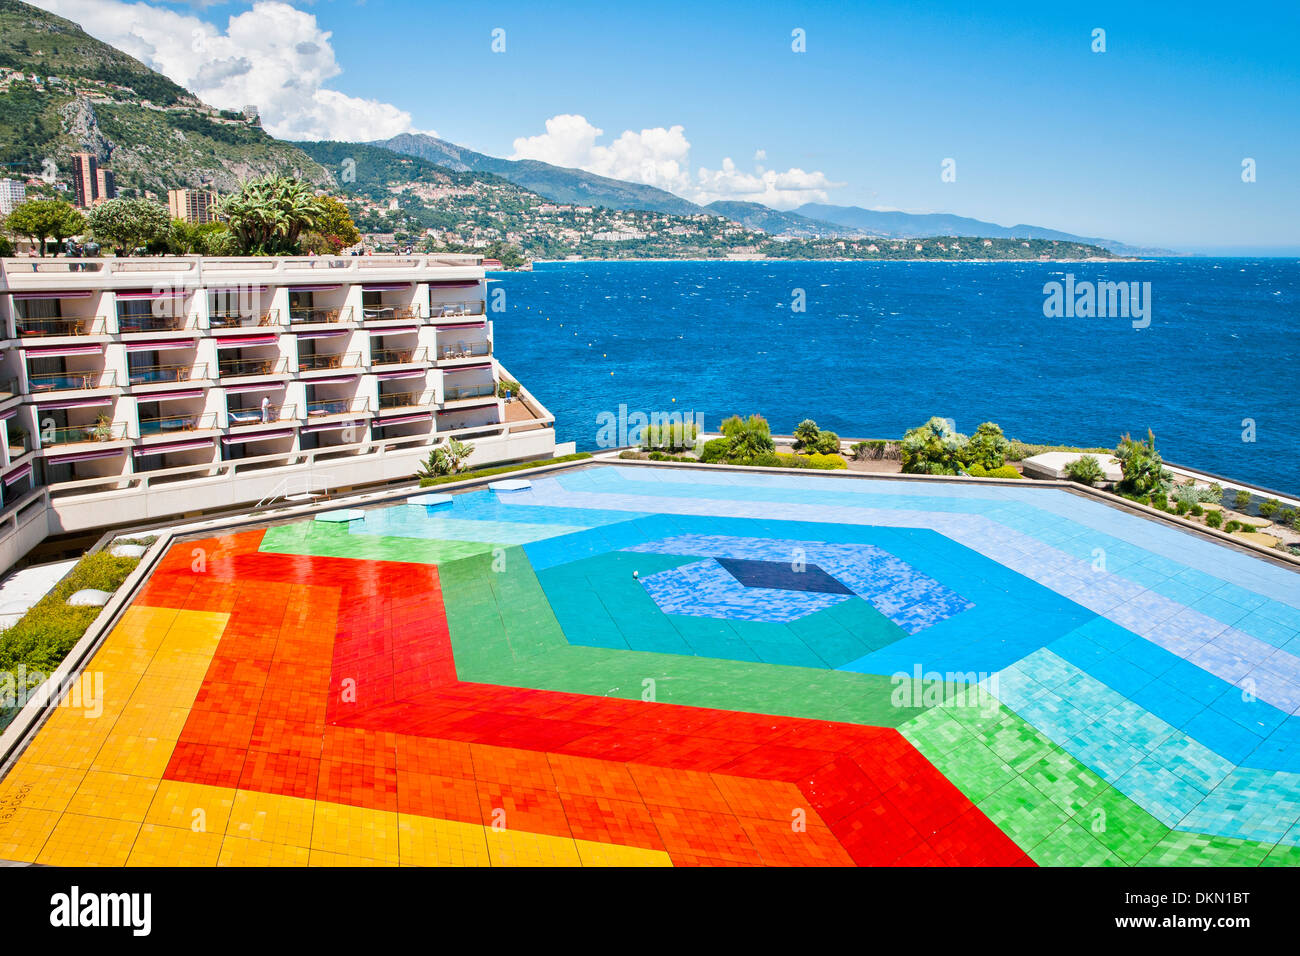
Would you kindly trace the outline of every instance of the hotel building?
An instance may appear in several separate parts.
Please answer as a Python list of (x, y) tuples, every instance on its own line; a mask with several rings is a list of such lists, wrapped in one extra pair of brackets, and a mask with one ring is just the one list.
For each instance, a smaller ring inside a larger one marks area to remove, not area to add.
[(183, 188), (168, 190), (168, 205), (171, 218), (198, 224), (208, 223), (215, 219), (215, 208), (218, 201), (217, 193), (209, 190)]
[(495, 358), (481, 258), (464, 255), (266, 258), (171, 257), (0, 259), (0, 573), (48, 536), (157, 521), (410, 479), (433, 448), (453, 437), (473, 443), (472, 467), (554, 455), (553, 417), (525, 389), (510, 403), (497, 396), (504, 371)]

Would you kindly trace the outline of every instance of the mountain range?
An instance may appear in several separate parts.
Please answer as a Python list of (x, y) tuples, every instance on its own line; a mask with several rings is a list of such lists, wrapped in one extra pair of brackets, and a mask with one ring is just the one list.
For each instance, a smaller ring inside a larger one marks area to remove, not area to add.
[(678, 215), (715, 214), (768, 234), (803, 238), (874, 237), (897, 238), (952, 236), (1054, 240), (1097, 245), (1119, 255), (1170, 254), (1167, 250), (1140, 249), (1113, 239), (1083, 237), (1045, 227), (1023, 224), (1008, 227), (972, 218), (948, 214), (921, 214), (812, 203), (805, 204), (791, 211), (782, 211), (754, 202), (721, 200), (702, 206), (655, 187), (608, 178), (575, 168), (561, 167), (534, 160), (512, 160), (489, 156), (426, 134), (404, 134), (368, 144), (413, 156), (456, 170), (489, 172), (557, 202), (662, 212)]

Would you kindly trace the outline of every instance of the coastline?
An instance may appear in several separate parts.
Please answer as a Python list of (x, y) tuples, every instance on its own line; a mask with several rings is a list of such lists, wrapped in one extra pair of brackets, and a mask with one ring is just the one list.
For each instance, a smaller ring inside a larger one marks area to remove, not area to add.
[[(698, 263), (918, 263), (962, 264), (967, 263), (983, 264), (1016, 263), (1064, 264), (1073, 263), (1124, 263), (1153, 261), (1145, 257), (1107, 257), (1031, 259), (947, 258), (856, 258), (848, 257), (807, 259), (760, 257), (732, 258), (697, 258), (655, 257), (651, 258), (621, 257), (617, 258), (540, 259), (529, 260), (529, 264), (608, 263), (648, 263), (671, 262)], [(517, 269), (490, 270), (508, 272), (527, 271), (523, 266)]]

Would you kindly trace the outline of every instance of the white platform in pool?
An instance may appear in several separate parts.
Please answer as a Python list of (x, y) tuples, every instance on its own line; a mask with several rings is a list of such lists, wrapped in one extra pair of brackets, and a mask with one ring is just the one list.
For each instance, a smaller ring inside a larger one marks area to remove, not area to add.
[(448, 504), (454, 500), (454, 496), (450, 494), (427, 493), (408, 498), (407, 502), (412, 505), (429, 506)]
[(319, 513), (313, 519), (317, 521), (343, 523), (363, 518), (364, 512), (358, 509), (342, 509)]
[(491, 483), (488, 487), (495, 492), (526, 490), (531, 488), (531, 482), (526, 479), (508, 479)]

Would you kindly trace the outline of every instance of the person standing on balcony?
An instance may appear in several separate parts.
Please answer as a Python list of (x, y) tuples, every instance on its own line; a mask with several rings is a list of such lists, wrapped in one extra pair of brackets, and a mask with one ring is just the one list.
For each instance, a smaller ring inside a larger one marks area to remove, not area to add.
[(268, 397), (264, 396), (261, 401), (261, 419), (262, 423), (266, 423), (270, 421), (270, 403)]

